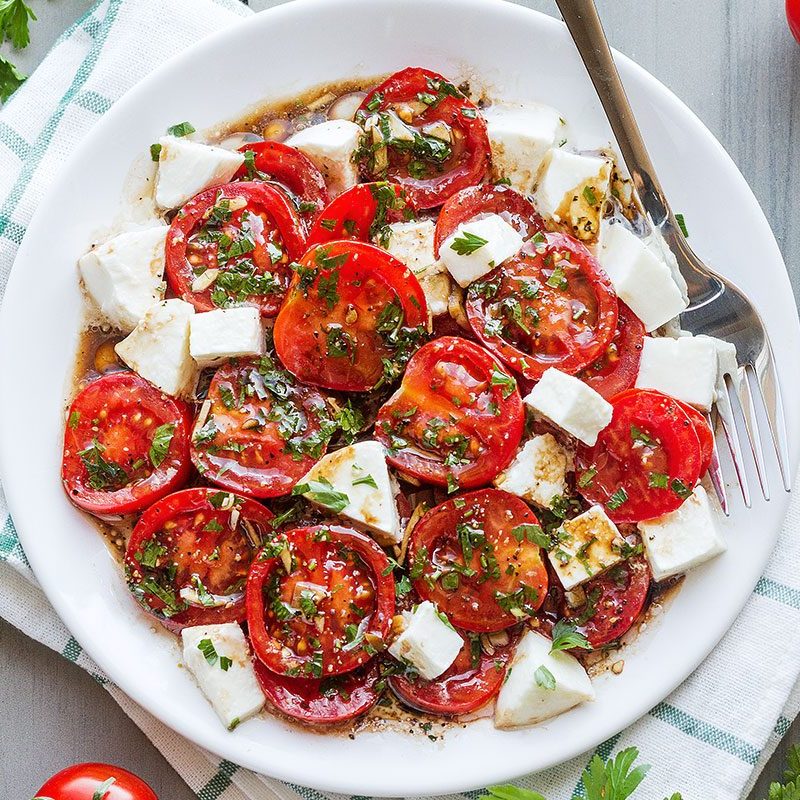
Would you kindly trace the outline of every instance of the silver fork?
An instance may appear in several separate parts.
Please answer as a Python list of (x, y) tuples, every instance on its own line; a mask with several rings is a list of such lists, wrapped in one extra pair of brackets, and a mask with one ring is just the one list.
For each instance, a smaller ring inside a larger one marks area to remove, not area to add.
[[(653, 226), (659, 230), (676, 258), (680, 271), (687, 283), (689, 306), (681, 316), (681, 328), (695, 334), (704, 334), (726, 340), (736, 345), (738, 368), (723, 375), (717, 390), (716, 415), (721, 422), (745, 505), (751, 508), (752, 501), (742, 449), (743, 432), (748, 441), (763, 497), (768, 501), (770, 494), (764, 451), (755, 398), (763, 410), (776, 455), (784, 489), (790, 491), (789, 463), (785, 420), (776, 366), (766, 329), (755, 307), (739, 288), (704, 264), (690, 248), (666, 199), (647, 151), (618, 73), (593, 0), (556, 0), (557, 4), (600, 99), (643, 207)], [(728, 504), (715, 435), (715, 444), (710, 476), (724, 512), (728, 515)], [(708, 416), (712, 429), (716, 431), (715, 420)]]

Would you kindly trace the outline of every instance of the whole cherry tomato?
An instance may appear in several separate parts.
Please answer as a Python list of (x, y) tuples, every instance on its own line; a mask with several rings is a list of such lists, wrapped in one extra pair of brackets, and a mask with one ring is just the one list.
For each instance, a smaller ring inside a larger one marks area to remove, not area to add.
[(34, 800), (158, 800), (157, 796), (147, 784), (132, 773), (120, 767), (99, 763), (84, 763), (71, 766), (59, 772), (46, 781), (36, 794)]
[(800, 43), (800, 0), (786, 0), (786, 14), (789, 27), (795, 39)]

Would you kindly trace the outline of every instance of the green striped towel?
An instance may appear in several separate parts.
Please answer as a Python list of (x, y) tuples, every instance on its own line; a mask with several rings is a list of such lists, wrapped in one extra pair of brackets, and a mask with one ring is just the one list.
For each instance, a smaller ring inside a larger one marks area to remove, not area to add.
[[(665, 701), (628, 729), (599, 747), (602, 756), (634, 744), (653, 769), (636, 797), (642, 800), (658, 800), (680, 789), (687, 800), (733, 800), (745, 793), (800, 707), (800, 520), (798, 488), (777, 551), (740, 618), (701, 668)], [(135, 82), (177, 50), (251, 12), (234, 0), (103, 0), (63, 35), (39, 69), (0, 113), (0, 294), (4, 287), (29, 218), (66, 157), (89, 128)], [(175, 735), (111, 684), (74, 640), (48, 604), (29, 567), (0, 492), (0, 614), (12, 624), (94, 675), (183, 777), (200, 800), (246, 800), (250, 798), (326, 800), (320, 792), (267, 779), (219, 759)], [(538, 790), (551, 800), (570, 800), (574, 794), (585, 796), (578, 778), (591, 752), (558, 767), (519, 781), (520, 785)], [(478, 798), (480, 786), (474, 791), (456, 797)]]

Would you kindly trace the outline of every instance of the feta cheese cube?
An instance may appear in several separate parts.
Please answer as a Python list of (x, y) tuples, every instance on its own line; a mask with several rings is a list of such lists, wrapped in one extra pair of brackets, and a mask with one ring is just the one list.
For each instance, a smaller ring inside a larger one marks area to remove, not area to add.
[(169, 299), (151, 306), (139, 323), (129, 335), (115, 346), (115, 351), (126, 364), (144, 378), (167, 394), (175, 396), (188, 396), (194, 388), (197, 376), (197, 368), (189, 350), (190, 324), (195, 309), (190, 304), (178, 299)]
[(726, 544), (719, 531), (715, 512), (703, 487), (699, 484), (678, 509), (660, 517), (638, 523), (646, 556), (650, 566), (654, 580), (659, 581), (682, 573), (726, 551)]
[(213, 707), (223, 724), (230, 730), (259, 712), (265, 704), (265, 698), (253, 669), (248, 643), (238, 623), (225, 623), (183, 628), (181, 632), (183, 647), (183, 662), (194, 676), (201, 690)]
[(595, 700), (595, 692), (587, 673), (575, 657), (563, 651), (551, 653), (552, 640), (532, 630), (527, 630), (520, 641), (508, 670), (507, 677), (499, 692), (495, 710), (495, 725), (499, 728), (514, 728), (535, 724), (560, 714), (585, 701)]
[(571, 457), (550, 433), (535, 436), (524, 444), (506, 470), (495, 478), (494, 484), (497, 488), (519, 496), (526, 500), (544, 508), (550, 508), (553, 497), (562, 495), (567, 491), (566, 474), (571, 465)]
[(298, 148), (313, 162), (324, 176), (332, 198), (358, 183), (358, 169), (354, 159), (363, 132), (358, 125), (350, 121), (337, 119), (324, 122), (304, 129), (294, 134), (286, 140), (286, 144)]
[(680, 314), (688, 304), (665, 262), (650, 248), (622, 224), (604, 226), (601, 246), (598, 253), (598, 259), (618, 295), (631, 309), (642, 322), (649, 333)]
[(612, 406), (600, 394), (577, 378), (550, 367), (527, 396), (523, 400), (533, 411), (549, 420), (557, 426), (589, 446), (594, 445), (600, 431), (610, 423), (613, 410)]
[[(395, 498), (396, 486), (388, 471), (385, 448), (378, 441), (362, 441), (327, 454), (318, 461), (299, 483), (303, 484), (328, 483), (332, 489), (345, 495), (349, 501), (338, 514), (364, 525), (380, 543), (386, 546), (399, 543), (403, 537)], [(314, 489), (304, 495), (314, 503)]]
[(714, 400), (717, 375), (717, 349), (713, 341), (706, 337), (683, 336), (677, 339), (665, 337), (645, 337), (640, 362), (636, 383), (637, 388), (655, 389), (704, 410), (709, 410)]
[(263, 355), (265, 346), (264, 332), (259, 310), (251, 305), (224, 309), (217, 309), (193, 315), (190, 322), (190, 354), (200, 367), (213, 365), (227, 358)]
[(212, 186), (229, 182), (244, 161), (243, 154), (220, 147), (208, 145), (181, 137), (165, 136), (158, 140), (161, 146), (155, 195), (157, 205), (166, 210), (181, 206), (197, 193)]
[(405, 629), (389, 648), (388, 652), (395, 658), (415, 668), (424, 679), (433, 680), (446, 671), (456, 659), (463, 645), (463, 640), (448, 622), (442, 619), (435, 605), (429, 601), (424, 601), (417, 606), (413, 612), (404, 611), (402, 615), (406, 626)]
[(550, 561), (566, 591), (570, 590), (623, 560), (621, 553), (624, 543), (624, 539), (614, 523), (607, 515), (601, 506), (596, 505), (571, 520), (565, 520), (556, 533), (557, 544), (549, 554)]
[(492, 105), (484, 111), (492, 156), (493, 176), (495, 180), (508, 179), (512, 187), (523, 194), (532, 194), (545, 155), (561, 135), (564, 123), (556, 109), (543, 105), (513, 105), (500, 103)]
[(736, 346), (729, 342), (713, 337), (700, 334), (695, 338), (710, 342), (715, 348), (717, 353), (718, 379), (719, 381), (725, 374), (729, 374), (736, 378), (738, 373), (738, 366)]
[(78, 260), (80, 274), (87, 292), (102, 314), (113, 326), (128, 334), (137, 324), (151, 305), (164, 297), (163, 278), (165, 241), (169, 226), (159, 225), (154, 227), (122, 233), (94, 247)]
[(440, 258), (456, 282), (463, 288), (489, 272), (504, 261), (516, 254), (522, 246), (523, 240), (520, 234), (505, 220), (497, 214), (489, 214), (459, 225), (454, 233), (443, 242), (440, 251)]
[(543, 171), (536, 188), (535, 197), (537, 208), (541, 213), (566, 227), (570, 234), (583, 241), (591, 241), (598, 236), (603, 207), (608, 194), (612, 162), (604, 157), (579, 155), (560, 148), (551, 148), (546, 154), (542, 167)]

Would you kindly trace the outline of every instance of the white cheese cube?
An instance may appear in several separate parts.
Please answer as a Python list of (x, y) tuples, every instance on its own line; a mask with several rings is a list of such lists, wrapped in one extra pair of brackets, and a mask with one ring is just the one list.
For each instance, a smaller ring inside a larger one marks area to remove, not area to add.
[(594, 445), (600, 431), (610, 423), (613, 410), (612, 406), (600, 394), (577, 378), (550, 367), (543, 373), (542, 377), (523, 401), (540, 415), (589, 446)]
[(507, 677), (499, 692), (495, 710), (495, 725), (499, 728), (514, 728), (534, 724), (558, 715), (585, 701), (589, 701), (595, 698), (594, 688), (586, 672), (576, 658), (565, 652), (550, 653), (552, 643), (550, 639), (532, 630), (524, 632), (509, 667)]
[(570, 590), (623, 560), (621, 553), (625, 543), (623, 538), (613, 521), (609, 519), (603, 508), (598, 505), (570, 520), (565, 520), (556, 533), (557, 544), (549, 554), (549, 558), (565, 590)]
[(717, 375), (717, 349), (713, 341), (707, 337), (684, 336), (677, 339), (666, 337), (644, 337), (636, 388), (655, 389), (703, 410), (709, 410), (714, 400)]
[(417, 605), (413, 612), (404, 611), (403, 616), (406, 628), (387, 650), (395, 658), (413, 667), (425, 680), (433, 680), (447, 670), (455, 660), (463, 645), (462, 637), (440, 615), (435, 605), (427, 600)]
[(713, 337), (706, 336), (701, 334), (696, 337), (697, 339), (710, 342), (715, 347), (717, 354), (717, 364), (718, 366), (717, 375), (719, 381), (725, 374), (731, 374), (735, 380), (738, 373), (738, 364), (735, 345), (729, 342)]
[(703, 487), (699, 484), (678, 509), (660, 517), (637, 523), (654, 580), (659, 581), (682, 573), (724, 552), (727, 546), (718, 529), (715, 512)]
[(551, 148), (546, 155), (542, 167), (543, 171), (536, 188), (535, 197), (537, 208), (544, 215), (565, 226), (570, 234), (583, 241), (590, 241), (598, 236), (603, 207), (608, 194), (612, 163), (607, 158), (575, 154), (560, 148)]
[(115, 346), (115, 351), (128, 366), (164, 392), (174, 396), (188, 396), (194, 388), (197, 376), (197, 368), (189, 350), (190, 324), (195, 309), (190, 304), (178, 299), (169, 299), (151, 306), (134, 330)]
[(566, 473), (571, 464), (571, 459), (568, 453), (550, 433), (535, 436), (524, 444), (506, 470), (495, 478), (494, 484), (497, 488), (519, 496), (541, 507), (550, 508), (553, 497), (566, 494)]
[(456, 282), (463, 288), (487, 273), (519, 251), (523, 243), (521, 235), (505, 220), (497, 214), (489, 214), (459, 225), (455, 232), (443, 242), (440, 251), (440, 258)]
[(223, 724), (230, 730), (259, 712), (265, 704), (265, 697), (256, 677), (252, 664), (248, 643), (240, 626), (236, 622), (183, 628), (181, 632), (183, 647), (183, 662), (194, 676), (201, 690), (213, 707)]
[(95, 247), (78, 260), (79, 270), (87, 292), (102, 314), (113, 326), (128, 334), (138, 323), (152, 304), (162, 299), (164, 294), (163, 276), (165, 243), (168, 226), (159, 225), (154, 227), (122, 233)]
[(190, 320), (190, 354), (200, 367), (213, 365), (227, 358), (263, 355), (265, 346), (264, 332), (259, 310), (251, 306), (218, 309), (196, 314)]
[(286, 140), (286, 144), (298, 148), (315, 164), (325, 178), (331, 197), (335, 197), (358, 183), (358, 170), (355, 160), (355, 154), (359, 146), (360, 139), (363, 134), (360, 126), (350, 121), (337, 119), (324, 122), (304, 129), (294, 134)]
[(522, 106), (499, 103), (491, 106), (484, 111), (492, 156), (493, 176), (495, 180), (508, 179), (512, 187), (523, 194), (532, 194), (545, 155), (561, 136), (564, 123), (557, 111), (549, 106), (534, 104)]
[(618, 295), (631, 309), (642, 322), (649, 333), (680, 314), (688, 304), (675, 281), (669, 268), (646, 244), (620, 223), (604, 226), (601, 246), (598, 253), (598, 259)]
[(165, 136), (158, 141), (161, 146), (155, 195), (156, 202), (161, 208), (170, 209), (181, 206), (197, 193), (212, 186), (229, 182), (244, 161), (243, 154), (220, 147), (212, 146), (175, 136)]
[(305, 496), (314, 503), (313, 482), (327, 482), (334, 491), (344, 494), (348, 501), (338, 514), (365, 525), (380, 543), (386, 546), (399, 543), (402, 539), (402, 534), (396, 500), (396, 486), (389, 474), (384, 447), (378, 441), (362, 441), (327, 454), (318, 461), (299, 483), (312, 485), (310, 490)]

